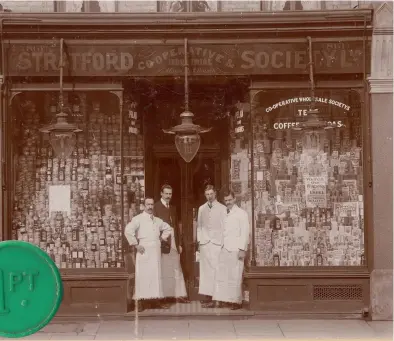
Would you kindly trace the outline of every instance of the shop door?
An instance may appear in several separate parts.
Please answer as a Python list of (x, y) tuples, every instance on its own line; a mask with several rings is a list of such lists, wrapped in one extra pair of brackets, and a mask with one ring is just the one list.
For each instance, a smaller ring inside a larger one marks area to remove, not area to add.
[(200, 151), (194, 160), (190, 163), (186, 163), (181, 159), (176, 151), (159, 155), (162, 153), (155, 153), (154, 172), (154, 186), (155, 200), (160, 200), (160, 189), (163, 184), (168, 184), (172, 186), (173, 190), (172, 204), (176, 206), (178, 215), (182, 225), (182, 229), (184, 245), (184, 249), (180, 257), (183, 271), (190, 300), (201, 300), (198, 294), (199, 280), (199, 264), (196, 260), (196, 222), (198, 207), (205, 202), (204, 191), (205, 186), (209, 184), (214, 185), (219, 191), (222, 187), (221, 170), (221, 166), (219, 151), (214, 151), (210, 150), (209, 152)]

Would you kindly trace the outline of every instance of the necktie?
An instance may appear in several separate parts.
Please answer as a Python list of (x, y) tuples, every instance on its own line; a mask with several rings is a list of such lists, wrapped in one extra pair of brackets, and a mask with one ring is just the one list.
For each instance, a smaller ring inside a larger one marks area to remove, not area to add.
[(209, 203), (208, 205), (210, 209), (212, 208), (212, 204)]
[(230, 212), (230, 209), (227, 208), (227, 214), (231, 213)]
[(169, 205), (170, 204), (166, 203), (166, 206), (169, 210)]

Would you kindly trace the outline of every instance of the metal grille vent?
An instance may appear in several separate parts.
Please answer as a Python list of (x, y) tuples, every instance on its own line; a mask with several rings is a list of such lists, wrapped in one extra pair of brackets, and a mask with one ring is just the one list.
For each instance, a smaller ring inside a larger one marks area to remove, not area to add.
[(313, 300), (362, 300), (363, 294), (362, 285), (345, 285), (341, 286), (335, 285), (325, 285), (323, 286), (313, 286)]

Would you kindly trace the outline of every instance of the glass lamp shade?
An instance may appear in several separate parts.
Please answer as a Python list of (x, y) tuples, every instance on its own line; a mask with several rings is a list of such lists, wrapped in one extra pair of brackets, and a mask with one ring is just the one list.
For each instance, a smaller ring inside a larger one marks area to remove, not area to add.
[(175, 137), (175, 144), (179, 154), (187, 163), (191, 162), (196, 155), (199, 149), (201, 140), (199, 134), (183, 135), (178, 135), (178, 133)]
[(57, 157), (62, 159), (66, 159), (70, 156), (74, 149), (76, 142), (76, 134), (73, 132), (59, 132), (53, 131), (49, 133), (49, 137), (50, 143)]

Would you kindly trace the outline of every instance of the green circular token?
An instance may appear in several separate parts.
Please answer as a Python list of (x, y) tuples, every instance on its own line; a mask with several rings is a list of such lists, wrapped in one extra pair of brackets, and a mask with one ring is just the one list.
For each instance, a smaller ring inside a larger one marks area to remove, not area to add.
[(0, 243), (0, 337), (16, 338), (30, 335), (40, 330), (50, 322), (55, 315), (62, 301), (63, 289), (60, 272), (58, 268), (46, 252), (34, 245), (26, 242), (18, 241), (5, 241)]

